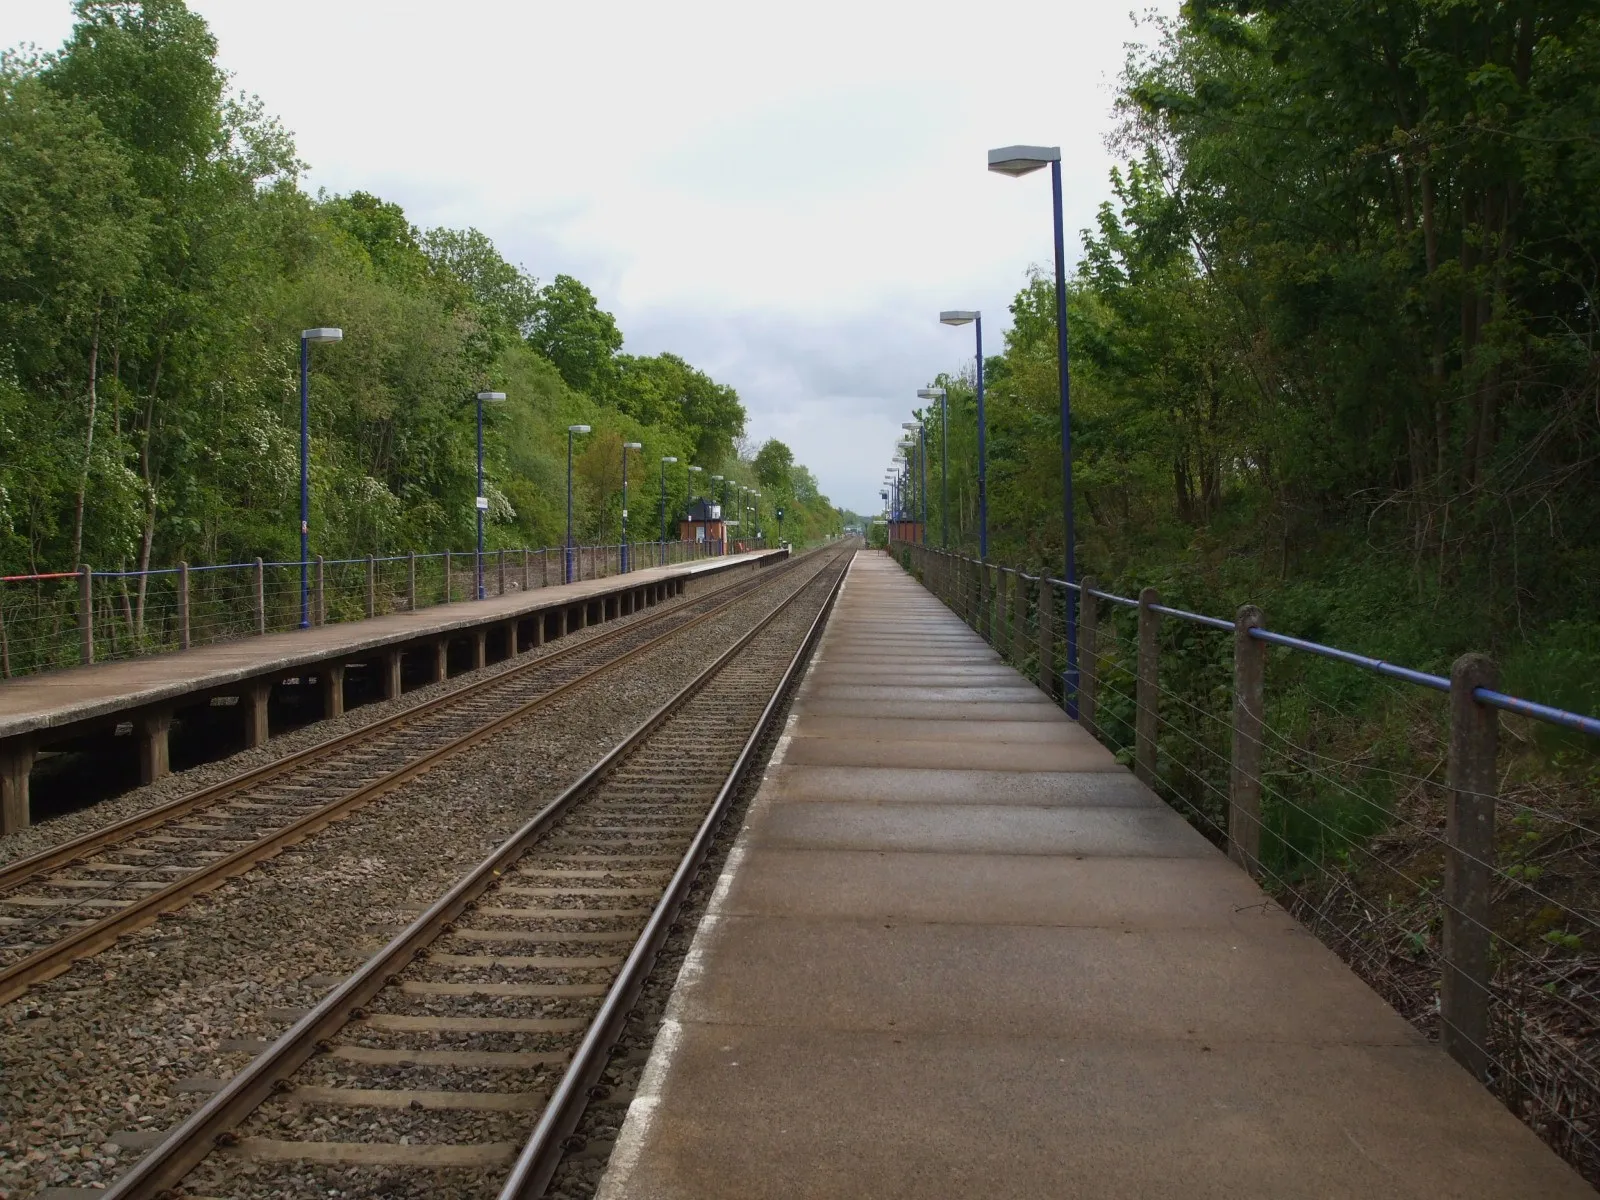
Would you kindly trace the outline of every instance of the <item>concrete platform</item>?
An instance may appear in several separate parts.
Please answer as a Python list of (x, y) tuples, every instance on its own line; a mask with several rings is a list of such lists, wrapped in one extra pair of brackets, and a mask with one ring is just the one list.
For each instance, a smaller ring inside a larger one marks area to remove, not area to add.
[(481, 668), (493, 653), (502, 658), (544, 644), (546, 640), (692, 592), (713, 577), (785, 560), (787, 550), (770, 550), (703, 559), (569, 584), (543, 587), (361, 620), (209, 644), (188, 650), (15, 678), (0, 682), (0, 834), (27, 825), (29, 818), (28, 775), (38, 750), (125, 721), (133, 721), (141, 741), (141, 771), (146, 783), (167, 773), (167, 731), (175, 709), (206, 703), (215, 696), (238, 696), (248, 746), (267, 738), (267, 695), (281, 679), (315, 674), (324, 690), (325, 716), (343, 712), (343, 673), (348, 662), (379, 663), (385, 697), (400, 694), (402, 655), (424, 654), (433, 679), (448, 675), (448, 646), (465, 640), (472, 648), (467, 661)]
[[(782, 741), (695, 941), (599, 1194), (601, 1200), (757, 1200), (962, 1197), (1479, 1198), (1593, 1196), (1590, 1188), (1456, 1064), (1426, 1041), (1224, 857), (1171, 811), (885, 556), (858, 555)], [(924, 632), (949, 672), (918, 653)]]

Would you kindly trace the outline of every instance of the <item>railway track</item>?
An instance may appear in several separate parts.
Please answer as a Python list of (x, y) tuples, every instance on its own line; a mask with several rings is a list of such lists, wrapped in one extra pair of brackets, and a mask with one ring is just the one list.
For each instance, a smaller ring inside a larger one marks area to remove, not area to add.
[(195, 1195), (539, 1196), (549, 1179), (723, 815), (820, 630), (849, 563), (849, 552), (830, 558), (798, 588), (255, 1059), (104, 1194), (121, 1199), (157, 1196), (174, 1187)]
[(803, 559), (760, 571), (755, 578), (711, 594), (649, 611), (639, 619), (479, 680), (423, 703), (0, 869), (0, 1003), (5, 1003), (144, 926), (518, 721), (550, 702), (699, 627), (800, 568)]

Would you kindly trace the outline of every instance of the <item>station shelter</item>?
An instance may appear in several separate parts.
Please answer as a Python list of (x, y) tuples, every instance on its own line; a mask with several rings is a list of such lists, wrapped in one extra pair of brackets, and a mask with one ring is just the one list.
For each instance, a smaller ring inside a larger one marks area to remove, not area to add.
[(899, 520), (890, 520), (888, 524), (890, 540), (920, 544), (924, 541), (924, 525), (921, 521)]
[(726, 553), (728, 531), (722, 516), (722, 506), (702, 498), (691, 501), (684, 516), (680, 520), (680, 540), (708, 543), (713, 547), (712, 553)]

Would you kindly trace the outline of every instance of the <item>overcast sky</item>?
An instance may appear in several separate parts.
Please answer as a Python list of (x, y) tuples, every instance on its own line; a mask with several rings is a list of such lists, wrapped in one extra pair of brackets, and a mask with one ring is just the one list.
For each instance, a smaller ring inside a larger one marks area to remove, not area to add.
[[(619, 321), (631, 353), (674, 352), (738, 389), (750, 414), (750, 436), (786, 440), (838, 505), (876, 512), (877, 486), (920, 385), (971, 360), (972, 331), (939, 326), (940, 308), (982, 308), (990, 350), (1000, 348), (1007, 307), (1031, 267), (1052, 259), (1048, 176), (1008, 179), (985, 171), (986, 149), (1015, 142), (1063, 146), (1069, 261), (1107, 190), (1109, 113), (1127, 42), (1147, 36), (1123, 5), (1070, 0), (954, 4), (824, 0), (804, 4), (539, 0), (189, 0), (214, 28), (223, 66), (292, 130), (312, 189), (367, 190), (402, 204), (416, 226), (476, 226), (541, 280), (562, 272), (580, 277)], [(0, 43), (57, 47), (71, 28), (69, 0), (2, 0)]]

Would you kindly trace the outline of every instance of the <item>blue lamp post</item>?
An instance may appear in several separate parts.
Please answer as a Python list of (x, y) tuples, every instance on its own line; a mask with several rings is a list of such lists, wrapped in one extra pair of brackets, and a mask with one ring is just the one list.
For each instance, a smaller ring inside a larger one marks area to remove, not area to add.
[[(1053, 201), (1058, 374), (1063, 488), (1063, 518), (1065, 582), (1075, 584), (1075, 539), (1070, 422), (1070, 384), (1066, 300), (1061, 158), (1060, 147), (1012, 146), (988, 151), (988, 170), (1017, 178), (1049, 165)], [(1076, 639), (1076, 592), (1069, 586), (1066, 601), (1067, 660), (1066, 667), (1066, 709), (1070, 717), (1077, 717), (1078, 651)]]
[(724, 475), (710, 475), (710, 481), (714, 484), (721, 484), (721, 489), (713, 488), (713, 492), (720, 492), (720, 506), (719, 513), (723, 517), (724, 525), (724, 537), (721, 541), (720, 553), (725, 555), (727, 551), (726, 524), (726, 481)]
[(642, 450), (642, 442), (625, 442), (622, 446), (622, 496), (621, 519), (621, 573), (628, 573), (631, 569), (627, 530), (628, 514), (628, 490), (627, 457), (629, 450)]
[(568, 426), (567, 485), (567, 523), (564, 570), (564, 582), (573, 582), (574, 566), (573, 497), (572, 475), (573, 471), (573, 447), (574, 435), (587, 434), (591, 431), (591, 427), (583, 424), (576, 424)]
[(954, 327), (971, 323), (975, 325), (976, 345), (976, 395), (978, 438), (978, 460), (977, 481), (979, 516), (979, 556), (982, 561), (987, 559), (988, 530), (987, 521), (986, 456), (986, 427), (981, 312), (974, 310), (953, 310), (940, 313), (940, 322)]
[(903, 423), (902, 428), (915, 432), (918, 438), (918, 473), (917, 490), (919, 502), (921, 527), (919, 541), (926, 545), (927, 537), (927, 504), (926, 433), (925, 424), (919, 422)]
[(675, 456), (662, 456), (661, 461), (661, 485), (660, 506), (661, 542), (664, 550), (667, 539), (667, 509), (666, 468), (667, 464), (676, 464), (679, 459)]
[(301, 610), (300, 629), (309, 628), (310, 624), (308, 567), (309, 563), (309, 387), (310, 345), (314, 343), (334, 343), (342, 340), (342, 330), (338, 328), (321, 327), (302, 330), (300, 356), (300, 539)]
[(485, 599), (484, 574), (484, 558), (485, 518), (488, 506), (484, 485), (483, 452), (483, 404), (505, 402), (506, 394), (502, 392), (478, 392), (476, 396), (477, 489), (475, 501), (477, 540), (476, 563), (476, 595), (479, 600)]
[(940, 388), (918, 389), (918, 397), (922, 399), (939, 399), (940, 406), (942, 447), (941, 456), (941, 548), (948, 550), (949, 546), (948, 475), (948, 422), (946, 389)]

